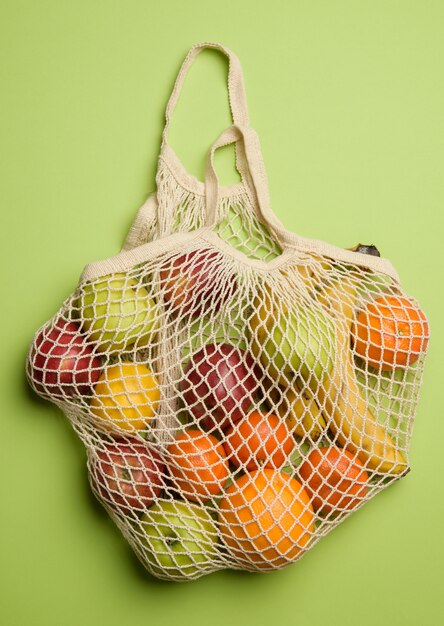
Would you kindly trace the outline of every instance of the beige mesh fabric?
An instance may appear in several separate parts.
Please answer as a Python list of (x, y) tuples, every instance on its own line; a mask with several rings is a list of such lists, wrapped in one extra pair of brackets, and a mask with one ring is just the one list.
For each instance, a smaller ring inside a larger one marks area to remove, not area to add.
[[(158, 188), (156, 202), (150, 199), (136, 222), (125, 250), (115, 257), (86, 266), (77, 288), (48, 323), (36, 333), (28, 358), (27, 373), (34, 390), (61, 408), (86, 447), (91, 487), (149, 572), (161, 578), (186, 581), (223, 568), (270, 571), (295, 562), (353, 511), (408, 471), (410, 439), (428, 341), (428, 324), (417, 303), (403, 293), (395, 271), (387, 260), (299, 237), (285, 230), (271, 212), (265, 173), (257, 136), (242, 118), (224, 132), (211, 149), (206, 180), (199, 201), (200, 220), (186, 222), (186, 208), (175, 199), (165, 220), (165, 204), (172, 196)], [(223, 204), (214, 167), (213, 154), (218, 147), (235, 142), (241, 181), (239, 193)], [(239, 81), (232, 77), (234, 94), (243, 94)], [(229, 237), (221, 237), (221, 229), (229, 230)], [(140, 244), (141, 237), (158, 237)]]
[[(238, 58), (233, 52), (223, 46), (213, 43), (203, 43), (192, 46), (181, 67), (166, 109), (166, 123), (164, 128), (156, 178), (156, 192), (151, 195), (139, 210), (122, 249), (127, 250), (148, 242), (158, 237), (162, 237), (178, 232), (189, 232), (206, 225), (207, 219), (205, 196), (205, 185), (187, 172), (168, 141), (168, 133), (172, 117), (186, 77), (196, 57), (203, 51), (209, 48), (215, 49), (226, 55), (229, 63), (228, 78), (228, 94), (233, 123), (247, 128), (249, 119), (242, 69)], [(222, 239), (243, 252), (251, 258), (270, 260), (281, 252), (277, 239), (271, 235), (258, 216), (251, 198), (251, 194), (242, 153), (236, 146), (236, 165), (246, 174), (246, 180), (237, 184), (221, 187), (218, 194), (217, 218), (215, 222), (215, 230)]]

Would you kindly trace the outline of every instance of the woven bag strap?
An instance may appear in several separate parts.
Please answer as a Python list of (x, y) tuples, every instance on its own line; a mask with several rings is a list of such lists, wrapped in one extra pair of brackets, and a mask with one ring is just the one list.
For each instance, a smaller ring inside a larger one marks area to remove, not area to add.
[(165, 115), (165, 125), (162, 136), (162, 143), (167, 144), (167, 136), (171, 121), (171, 118), (176, 106), (186, 77), (191, 66), (195, 59), (203, 50), (210, 49), (214, 49), (220, 51), (227, 57), (229, 62), (228, 77), (228, 92), (229, 102), (233, 123), (240, 126), (248, 126), (249, 120), (243, 74), (240, 62), (237, 56), (230, 50), (221, 44), (210, 42), (204, 42), (195, 45), (190, 49), (182, 64), (177, 77), (169, 100), (167, 104)]
[(217, 219), (217, 212), (219, 188), (219, 184), (214, 164), (214, 156), (217, 149), (235, 142), (240, 158), (237, 164), (238, 170), (242, 178), (253, 195), (253, 199), (259, 212), (258, 216), (264, 224), (268, 226), (278, 237), (285, 236), (286, 232), (281, 223), (271, 209), (267, 177), (258, 135), (251, 127), (243, 127), (239, 125), (232, 125), (222, 133), (210, 149), (206, 173), (205, 186), (207, 225), (211, 226), (215, 224)]

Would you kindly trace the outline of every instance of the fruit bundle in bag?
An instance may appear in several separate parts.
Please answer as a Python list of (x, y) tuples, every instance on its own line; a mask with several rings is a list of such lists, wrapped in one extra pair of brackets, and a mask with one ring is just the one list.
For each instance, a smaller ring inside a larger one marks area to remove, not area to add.
[[(234, 124), (221, 135), (210, 151), (205, 185), (186, 174), (164, 137), (159, 163), (155, 212), (148, 227), (141, 212), (124, 250), (115, 257), (87, 265), (74, 292), (35, 337), (29, 352), (27, 375), (34, 389), (62, 409), (86, 447), (90, 485), (147, 569), (160, 578), (186, 581), (223, 568), (270, 571), (293, 563), (350, 514), (409, 470), (408, 450), (428, 339), (428, 323), (417, 303), (403, 293), (393, 266), (382, 258), (300, 237), (286, 231), (271, 212), (264, 166), (256, 133), (249, 127), (240, 65), (232, 53), (212, 43), (193, 47), (183, 65), (167, 113), (167, 123), (188, 66), (203, 47), (218, 47), (230, 57), (229, 89)], [(241, 184), (220, 189), (214, 167), (214, 150), (234, 142)]]

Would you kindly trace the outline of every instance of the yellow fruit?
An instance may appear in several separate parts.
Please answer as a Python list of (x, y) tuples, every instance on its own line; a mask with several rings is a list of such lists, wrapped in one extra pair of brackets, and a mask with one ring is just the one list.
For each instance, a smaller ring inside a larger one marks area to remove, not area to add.
[(252, 335), (256, 335), (259, 340), (264, 338), (267, 333), (268, 326), (272, 324), (277, 312), (277, 304), (276, 299), (271, 296), (269, 288), (267, 286), (262, 293), (254, 299), (253, 306), (253, 310), (254, 312), (249, 324)]
[(384, 474), (400, 474), (407, 469), (407, 462), (402, 452), (373, 414), (363, 397), (356, 376), (350, 344), (350, 328), (354, 318), (354, 310), (357, 294), (355, 285), (351, 282), (337, 284), (324, 291), (321, 297), (323, 304), (338, 316), (338, 324), (342, 327), (337, 336), (335, 365), (331, 373), (317, 391), (317, 395), (329, 419), (329, 427), (336, 435), (338, 443), (346, 449), (359, 455), (366, 468)]
[(313, 440), (317, 440), (326, 430), (327, 426), (321, 410), (313, 397), (311, 397), (305, 392), (300, 393), (293, 390), (289, 390), (286, 397), (289, 407), (289, 412), (287, 418), (287, 424), (291, 429), (291, 424), (294, 424), (294, 429), (297, 435), (301, 437), (309, 436)]
[(290, 431), (303, 438), (308, 436), (315, 442), (326, 431), (327, 425), (323, 415), (316, 401), (308, 390), (301, 391), (297, 388), (282, 389), (281, 393), (275, 388), (269, 392), (271, 400), (270, 406), (281, 418), (285, 420)]
[(311, 252), (309, 262), (302, 264), (297, 267), (298, 272), (305, 284), (310, 290), (314, 288), (319, 281), (323, 277), (332, 270), (332, 262), (313, 253)]
[(156, 413), (160, 397), (159, 383), (155, 375), (142, 363), (122, 362), (111, 366), (105, 369), (94, 388), (94, 395), (90, 404), (91, 412), (107, 430), (121, 429), (130, 432), (144, 429)]

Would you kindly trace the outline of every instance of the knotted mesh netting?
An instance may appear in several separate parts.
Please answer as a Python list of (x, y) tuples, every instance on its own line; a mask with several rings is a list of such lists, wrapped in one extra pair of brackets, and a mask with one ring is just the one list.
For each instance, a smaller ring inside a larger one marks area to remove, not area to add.
[[(28, 373), (35, 390), (64, 410), (88, 450), (88, 466), (92, 488), (150, 571), (165, 578), (195, 577), (223, 567), (270, 570), (295, 561), (354, 510), (408, 470), (408, 446), (421, 375), (427, 332), (425, 319), (414, 302), (404, 296), (398, 285), (383, 274), (326, 257), (293, 251), (271, 267), (259, 260), (248, 266), (218, 248), (209, 232), (180, 245), (152, 254), (156, 242), (143, 246), (146, 260), (131, 266), (131, 257), (124, 253), (119, 271), (84, 280), (51, 321), (36, 336), (29, 356)], [(406, 324), (406, 335), (395, 334), (395, 327)]]
[[(86, 447), (90, 486), (150, 573), (165, 579), (188, 580), (223, 568), (270, 571), (295, 562), (350, 514), (409, 470), (409, 445), (429, 334), (426, 317), (414, 300), (405, 295), (390, 263), (370, 254), (374, 249), (345, 250), (289, 234), (271, 214), (257, 136), (250, 128), (232, 126), (212, 148), (205, 187), (185, 181), (164, 145), (159, 168), (156, 218), (148, 225), (139, 222), (124, 250), (115, 257), (87, 265), (73, 294), (36, 334), (28, 355), (27, 374), (33, 389), (62, 409)], [(213, 165), (214, 149), (236, 141), (242, 184), (227, 195), (218, 188)]]

